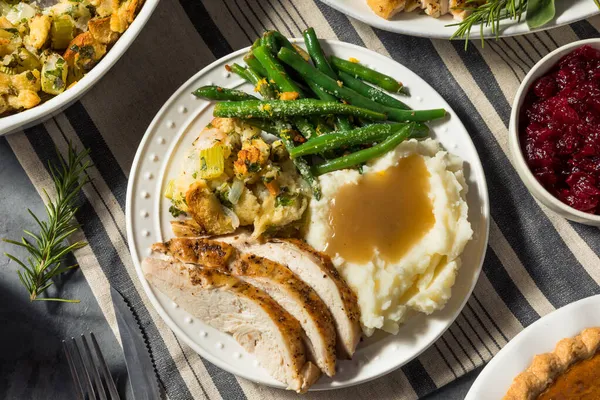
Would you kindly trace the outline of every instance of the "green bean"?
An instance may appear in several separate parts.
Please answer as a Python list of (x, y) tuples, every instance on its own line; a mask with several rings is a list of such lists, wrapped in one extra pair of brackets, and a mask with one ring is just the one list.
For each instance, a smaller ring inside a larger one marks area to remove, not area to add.
[(252, 83), (250, 78), (247, 73), (248, 69), (236, 63), (235, 63), (230, 66), (228, 66), (231, 71), (239, 76), (243, 79), (251, 83)]
[(372, 159), (383, 155), (392, 150), (411, 135), (415, 125), (414, 123), (410, 123), (397, 131), (381, 143), (369, 148), (352, 153), (326, 162), (316, 166), (312, 170), (313, 174), (318, 176), (327, 173), (337, 170), (348, 168), (364, 163)]
[(282, 35), (279, 31), (273, 31), (273, 35), (275, 38), (278, 45), (277, 51), (282, 47), (287, 48), (296, 52), (306, 61), (310, 61), (310, 56), (305, 50), (300, 47), (296, 45), (291, 43), (286, 36)]
[(303, 35), (308, 52), (316, 68), (333, 79), (338, 80), (335, 72), (331, 67), (320, 45), (320, 43), (313, 28), (310, 27), (304, 31)]
[(258, 128), (265, 132), (278, 136), (279, 134), (279, 128), (276, 123), (273, 122), (273, 121), (257, 119), (248, 119), (243, 121), (247, 123), (250, 125)]
[[(272, 55), (267, 47), (263, 45), (253, 48), (253, 54), (265, 70), (266, 71), (269, 82), (273, 81), (281, 93), (288, 92), (294, 92), (301, 96), (303, 92), (291, 78), (287, 74), (283, 67), (276, 58)], [(302, 118), (295, 118), (293, 122), (305, 138), (309, 138), (316, 135), (316, 132), (313, 126), (306, 120)]]
[(317, 137), (327, 134), (329, 134), (333, 132), (332, 126), (328, 123), (327, 119), (323, 117), (314, 117), (313, 123), (316, 127)]
[[(292, 131), (292, 127), (280, 120), (270, 121), (255, 119), (244, 120), (249, 124), (274, 135), (280, 138), (289, 154), (296, 147), (290, 135)], [(302, 157), (298, 157), (292, 160), (300, 174), (310, 187), (316, 200), (319, 200), (321, 196), (321, 190), (318, 181), (312, 172), (307, 162)]]
[(378, 103), (389, 107), (407, 110), (410, 110), (409, 106), (399, 100), (376, 88), (367, 84), (351, 75), (343, 71), (339, 71), (338, 74), (340, 79), (345, 86), (370, 99)]
[[(393, 124), (374, 124), (366, 127), (354, 129), (349, 131), (337, 131), (311, 139), (304, 143), (294, 148), (290, 154), (291, 158), (313, 154), (316, 154), (342, 147), (349, 147), (368, 143), (381, 142), (399, 130), (407, 126), (407, 123), (397, 123)], [(411, 133), (410, 138), (419, 138), (426, 137), (429, 132), (429, 128), (423, 124), (417, 123)]]
[(192, 93), (197, 97), (202, 98), (208, 100), (231, 101), (253, 100), (258, 101), (256, 97), (239, 90), (225, 88), (217, 86), (204, 86), (199, 88)]
[(282, 65), (278, 61), (269, 51), (268, 47), (261, 45), (253, 50), (253, 54), (265, 70), (269, 81), (273, 81), (281, 92), (295, 92), (299, 94), (301, 93), (301, 89), (290, 79)]
[(251, 52), (244, 56), (244, 60), (248, 66), (248, 67), (252, 69), (260, 75), (264, 77), (267, 77), (267, 73), (266, 71), (261, 64)]
[[(316, 94), (319, 99), (326, 101), (337, 102), (338, 100), (336, 97), (328, 93), (315, 83), (311, 81), (307, 82), (312, 91)], [(339, 130), (348, 130), (352, 129), (352, 125), (347, 117), (338, 115), (336, 118), (336, 124)]]
[[(323, 52), (318, 39), (313, 28), (311, 27), (302, 32), (308, 52), (317, 69), (329, 76), (330, 78), (338, 80), (335, 73), (329, 64)], [(323, 90), (322, 88), (311, 81), (307, 81), (312, 91), (322, 100), (334, 101), (335, 97)], [(348, 130), (352, 129), (352, 125), (347, 117), (339, 116), (338, 115), (337, 120), (338, 129), (343, 130)]]
[(275, 99), (276, 95), (275, 91), (271, 85), (262, 77), (251, 68), (245, 68), (239, 65), (234, 63), (230, 67), (232, 71), (250, 83), (254, 85), (255, 89), (254, 90), (259, 92), (264, 99)]
[(285, 48), (282, 48), (278, 54), (278, 58), (302, 75), (305, 80), (312, 81), (333, 95), (359, 107), (385, 113), (390, 120), (401, 122), (408, 121), (413, 121), (422, 122), (444, 117), (447, 112), (443, 109), (421, 110), (402, 110), (395, 108), (384, 106), (368, 98), (363, 96), (351, 89), (344, 87), (342, 82), (338, 82), (328, 76), (307, 63), (303, 61), (301, 57)]
[(261, 39), (261, 44), (269, 48), (275, 56), (281, 47), (285, 47), (293, 51), (298, 52), (298, 49), (283, 35), (279, 31), (271, 30), (264, 33)]
[(343, 71), (380, 87), (391, 92), (399, 92), (403, 85), (392, 77), (381, 73), (355, 62), (348, 61), (331, 55), (330, 60), (334, 67), (341, 71)]
[[(321, 198), (321, 189), (317, 178), (313, 174), (310, 167), (304, 158), (299, 157), (294, 159), (293, 160), (294, 164), (303, 178), (311, 188), (314, 196), (317, 201)], [(295, 146), (294, 142), (290, 135), (291, 131), (291, 127), (281, 121), (276, 121), (274, 125), (277, 132), (276, 134), (282, 141), (288, 152), (292, 151)]]
[(272, 54), (276, 54), (280, 47), (277, 42), (275, 37), (274, 34), (275, 31), (266, 31), (261, 38), (260, 43), (261, 46), (264, 46), (268, 48)]
[(351, 115), (364, 118), (370, 120), (385, 120), (386, 116), (381, 113), (347, 104), (311, 99), (301, 99), (293, 101), (278, 100), (264, 101), (251, 100), (245, 101), (217, 103), (213, 112), (215, 117), (263, 118), (267, 119), (272, 118), (281, 118), (297, 116), (322, 115), (334, 114)]

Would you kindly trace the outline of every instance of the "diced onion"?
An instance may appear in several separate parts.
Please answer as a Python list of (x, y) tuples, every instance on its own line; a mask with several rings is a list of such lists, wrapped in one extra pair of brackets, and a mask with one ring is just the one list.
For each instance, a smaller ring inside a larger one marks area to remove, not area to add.
[(13, 24), (17, 24), (19, 22), (24, 19), (30, 19), (36, 15), (36, 9), (28, 4), (22, 2), (12, 7), (10, 11), (6, 14), (6, 18)]
[(229, 192), (228, 197), (229, 202), (233, 204), (237, 204), (242, 194), (244, 189), (244, 182), (238, 179), (234, 179), (233, 183)]
[(240, 221), (239, 218), (235, 212), (228, 208), (223, 206), (222, 208), (225, 215), (229, 217), (231, 220), (232, 225), (233, 229), (237, 229), (240, 225)]

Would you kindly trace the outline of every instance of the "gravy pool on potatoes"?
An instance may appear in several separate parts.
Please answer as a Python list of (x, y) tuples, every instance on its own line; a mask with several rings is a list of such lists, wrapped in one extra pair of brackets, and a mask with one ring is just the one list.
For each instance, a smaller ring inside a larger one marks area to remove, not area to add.
[(355, 185), (346, 185), (341, 188), (333, 200), (329, 215), (332, 234), (326, 246), (326, 253), (333, 257), (338, 254), (347, 261), (358, 263), (368, 262), (373, 258), (376, 249), (383, 260), (390, 262), (397, 261), (433, 227), (435, 220), (432, 203), (428, 195), (430, 190), (430, 175), (422, 156), (412, 155), (399, 160), (397, 165), (386, 170), (366, 175)]

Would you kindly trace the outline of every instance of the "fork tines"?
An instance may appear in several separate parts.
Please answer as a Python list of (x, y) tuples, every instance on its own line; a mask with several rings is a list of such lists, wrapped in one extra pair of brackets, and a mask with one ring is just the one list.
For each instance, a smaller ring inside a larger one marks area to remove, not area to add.
[(63, 348), (66, 355), (73, 380), (76, 394), (79, 399), (119, 400), (120, 399), (113, 379), (95, 337), (93, 333), (89, 334), (94, 351), (91, 351), (87, 338), (82, 334), (79, 340), (73, 337), (69, 340), (62, 340)]

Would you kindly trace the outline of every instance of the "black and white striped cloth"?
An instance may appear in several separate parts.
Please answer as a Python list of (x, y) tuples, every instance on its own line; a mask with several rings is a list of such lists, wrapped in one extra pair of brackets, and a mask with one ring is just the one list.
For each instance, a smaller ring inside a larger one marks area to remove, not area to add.
[(81, 235), (90, 244), (75, 255), (112, 329), (117, 330), (108, 285), (114, 286), (130, 301), (142, 322), (163, 387), (170, 399), (276, 399), (296, 397), (293, 393), (262, 387), (229, 374), (207, 362), (180, 341), (158, 316), (142, 291), (127, 248), (124, 211), (128, 175), (139, 141), (159, 108), (186, 79), (211, 62), (249, 44), (265, 29), (279, 29), (285, 36), (298, 37), (307, 26), (314, 26), (320, 37), (337, 39), (366, 47), (397, 60), (424, 78), (447, 100), (469, 130), (482, 160), (489, 185), (492, 218), (489, 247), (479, 282), (461, 315), (448, 331), (424, 354), (395, 372), (373, 382), (349, 389), (307, 394), (306, 398), (418, 399), (484, 363), (523, 328), (554, 309), (600, 292), (600, 236), (597, 229), (565, 221), (536, 202), (518, 177), (508, 158), (507, 128), (512, 101), (521, 80), (536, 61), (559, 46), (580, 39), (599, 36), (600, 16), (550, 31), (485, 43), (484, 48), (474, 39), (465, 53), (464, 43), (410, 37), (377, 30), (353, 20), (315, 0), (162, 0), (149, 22), (127, 53), (83, 99), (47, 122), (8, 137), (9, 144), (37, 189), (52, 187), (46, 164), (55, 159), (55, 145), (64, 153), (69, 140), (80, 148), (89, 147), (95, 167), (89, 172), (94, 181), (84, 189), (78, 220), (83, 227)]

